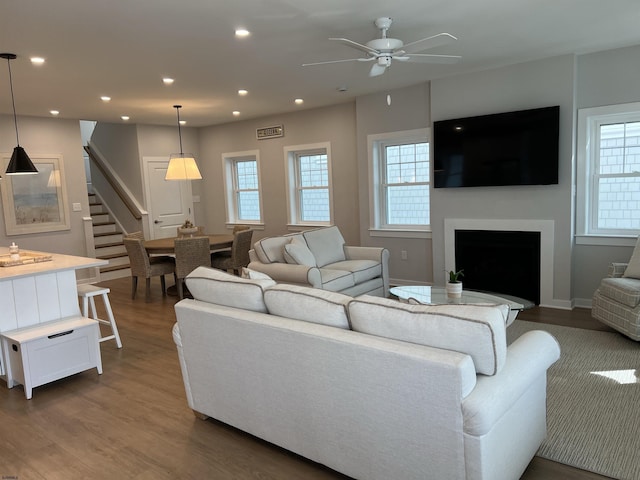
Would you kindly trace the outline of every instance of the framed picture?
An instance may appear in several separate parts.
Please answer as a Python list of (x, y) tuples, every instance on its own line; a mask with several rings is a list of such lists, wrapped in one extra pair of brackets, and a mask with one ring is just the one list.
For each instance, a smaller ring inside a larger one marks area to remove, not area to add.
[[(70, 230), (70, 224), (62, 155), (35, 155), (30, 157), (39, 172), (34, 175), (7, 175), (3, 173), (0, 182), (6, 232), (7, 236), (66, 230)], [(2, 173), (6, 170), (11, 154), (4, 153), (2, 157)]]

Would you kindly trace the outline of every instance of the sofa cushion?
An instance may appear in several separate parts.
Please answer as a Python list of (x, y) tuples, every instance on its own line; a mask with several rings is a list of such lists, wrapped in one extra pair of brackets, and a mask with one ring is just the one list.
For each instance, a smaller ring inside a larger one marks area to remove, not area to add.
[(349, 271), (353, 274), (355, 284), (358, 284), (374, 278), (380, 277), (382, 273), (382, 267), (380, 262), (372, 260), (366, 260), (347, 260), (330, 264), (326, 266), (326, 268)]
[(625, 277), (640, 279), (640, 238), (639, 236), (633, 251), (631, 259), (630, 259), (623, 275)]
[(500, 309), (492, 306), (468, 305), (412, 305), (394, 300), (365, 295), (352, 300), (349, 304), (348, 309), (351, 328), (355, 331), (469, 354), (474, 361), (476, 372), (487, 375), (494, 375), (499, 372), (505, 363), (507, 350), (505, 321)]
[(318, 267), (323, 267), (329, 264), (346, 260), (344, 249), (345, 241), (337, 226), (326, 227), (304, 231), (302, 234), (308, 247), (314, 255)]
[(304, 265), (311, 267), (316, 267), (316, 260), (313, 254), (307, 246), (303, 239), (300, 237), (293, 237), (290, 243), (284, 245), (284, 256), (286, 263)]
[(355, 285), (353, 273), (352, 275), (349, 271), (324, 268), (319, 269), (321, 275), (322, 289), (337, 292), (344, 290)]
[(216, 269), (201, 266), (192, 271), (185, 279), (186, 284), (194, 299), (225, 306), (266, 313), (267, 308), (264, 302), (263, 293), (266, 288), (273, 286), (277, 283), (270, 279), (247, 279), (238, 277)]
[(633, 278), (604, 278), (601, 282), (599, 289), (601, 295), (633, 308), (637, 306), (640, 302), (640, 280)]
[(292, 238), (300, 235), (296, 234), (294, 235), (288, 235), (273, 237), (266, 237), (254, 243), (254, 250), (259, 260), (263, 263), (285, 263), (286, 261), (284, 257), (284, 246), (291, 242)]
[(278, 284), (264, 291), (264, 300), (269, 313), (283, 317), (347, 329), (349, 329), (349, 324), (347, 316), (347, 304), (353, 298), (339, 293), (302, 286), (282, 284)]
[(272, 280), (270, 276), (264, 273), (254, 270), (250, 269), (246, 267), (242, 267), (241, 274), (241, 278), (254, 279)]

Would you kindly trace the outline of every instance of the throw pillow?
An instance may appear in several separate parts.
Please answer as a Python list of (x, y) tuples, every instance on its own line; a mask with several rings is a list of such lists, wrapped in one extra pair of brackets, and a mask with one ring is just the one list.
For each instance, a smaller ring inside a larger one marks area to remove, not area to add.
[(294, 237), (289, 244), (284, 245), (284, 258), (287, 263), (294, 264), (305, 265), (311, 267), (317, 267), (316, 260), (313, 254), (302, 240), (296, 237)]
[(326, 325), (345, 329), (349, 329), (349, 324), (347, 316), (347, 305), (353, 297), (334, 292), (302, 286), (282, 284), (278, 284), (266, 290), (264, 294), (264, 300), (270, 314), (276, 315), (287, 318)]
[(246, 267), (243, 267), (241, 272), (241, 276), (242, 278), (253, 279), (272, 280), (272, 278), (266, 274), (263, 273), (255, 270), (250, 269)]
[(623, 275), (623, 277), (633, 278), (640, 279), (640, 236), (638, 239), (630, 259)]
[(258, 312), (267, 312), (263, 294), (265, 289), (276, 284), (274, 280), (258, 279), (254, 280), (241, 278), (216, 269), (200, 266), (187, 275), (185, 282), (194, 299), (205, 302), (236, 308)]
[(444, 306), (412, 305), (394, 300), (364, 295), (350, 301), (348, 308), (349, 318), (352, 329), (358, 332), (464, 353), (472, 357), (477, 373), (494, 376), (501, 370), (506, 361), (507, 350), (505, 321), (501, 309), (497, 307), (473, 305), (450, 305)]

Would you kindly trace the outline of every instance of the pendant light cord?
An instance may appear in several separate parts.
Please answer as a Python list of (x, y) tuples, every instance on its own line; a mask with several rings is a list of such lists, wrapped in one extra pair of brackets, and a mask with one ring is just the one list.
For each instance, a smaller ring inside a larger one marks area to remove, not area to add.
[(179, 134), (180, 154), (182, 155), (183, 153), (182, 148), (181, 129), (180, 122), (179, 109), (182, 107), (179, 105), (175, 105), (174, 107), (176, 108), (177, 112)]
[(14, 123), (16, 135), (17, 144), (18, 146), (20, 145), (19, 140), (17, 124), (17, 118), (15, 104), (14, 94), (13, 90), (12, 77), (10, 62), (10, 58), (7, 58), (9, 74), (9, 80), (11, 95), (13, 111), (14, 119)]

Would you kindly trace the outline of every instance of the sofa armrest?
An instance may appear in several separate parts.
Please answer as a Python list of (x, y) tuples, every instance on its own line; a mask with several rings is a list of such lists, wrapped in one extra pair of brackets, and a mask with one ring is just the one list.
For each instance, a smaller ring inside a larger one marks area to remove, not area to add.
[(316, 288), (322, 288), (322, 281), (320, 271), (317, 267), (310, 267), (305, 265), (278, 263), (274, 263), (266, 264), (259, 261), (253, 261), (249, 263), (248, 268), (265, 274), (274, 280), (279, 283), (288, 283), (309, 286)]
[(608, 268), (608, 272), (607, 276), (611, 278), (621, 278), (623, 275), (628, 265), (628, 263), (627, 263), (614, 262), (610, 264)]
[(388, 249), (383, 247), (373, 247), (351, 246), (344, 245), (344, 251), (345, 255), (348, 260), (372, 260), (380, 262), (382, 269), (382, 277), (385, 298), (389, 295), (389, 275), (388, 266), (390, 253)]
[(547, 332), (536, 330), (527, 332), (514, 341), (508, 348), (506, 362), (502, 370), (494, 376), (485, 376), (479, 375), (474, 389), (463, 401), (464, 431), (469, 434), (478, 436), (487, 433), (503, 414), (509, 410), (532, 385), (541, 377), (546, 380), (546, 370), (560, 358), (560, 348), (558, 343), (552, 335)]

